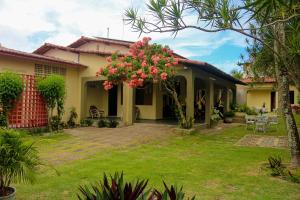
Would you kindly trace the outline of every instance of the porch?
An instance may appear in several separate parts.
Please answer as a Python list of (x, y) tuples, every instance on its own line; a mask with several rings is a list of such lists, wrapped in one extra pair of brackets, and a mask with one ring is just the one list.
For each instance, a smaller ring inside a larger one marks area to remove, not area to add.
[[(156, 121), (156, 123), (161, 123), (176, 124), (175, 104), (172, 98), (169, 96), (160, 83), (147, 83), (142, 87), (133, 89), (126, 84), (119, 85), (108, 91), (104, 91), (102, 84), (104, 80), (94, 79), (83, 79), (83, 94), (81, 118), (91, 117), (89, 110), (93, 106), (102, 111), (104, 117), (116, 117), (121, 119), (125, 125), (130, 125), (137, 121)], [(230, 105), (235, 99), (236, 88), (235, 83), (201, 69), (192, 65), (180, 65), (177, 70), (177, 84), (176, 88), (180, 102), (181, 102), (187, 117), (193, 117), (196, 123), (205, 124), (210, 127), (210, 118), (213, 108), (218, 107), (222, 112), (230, 110)]]

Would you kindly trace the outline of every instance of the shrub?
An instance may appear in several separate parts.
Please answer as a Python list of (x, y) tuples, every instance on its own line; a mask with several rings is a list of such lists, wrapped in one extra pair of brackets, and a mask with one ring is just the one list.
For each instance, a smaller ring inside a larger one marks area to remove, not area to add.
[[(164, 189), (162, 192), (156, 189), (152, 190), (150, 189), (146, 189), (149, 180), (138, 180), (134, 182), (128, 182), (124, 180), (123, 173), (120, 174), (115, 172), (114, 176), (110, 176), (110, 179), (108, 179), (105, 173), (103, 177), (103, 180), (98, 183), (89, 185), (79, 186), (79, 193), (77, 196), (79, 200), (140, 200), (184, 200), (185, 194), (182, 187), (178, 188), (178, 187), (171, 185), (169, 188), (164, 181)], [(192, 197), (191, 200), (195, 200), (195, 197)]]
[(60, 120), (63, 113), (63, 109), (65, 94), (65, 81), (63, 77), (59, 75), (50, 75), (45, 78), (39, 79), (37, 82), (37, 88), (43, 97), (46, 103), (49, 115), (49, 124), (50, 132), (51, 130), (52, 132), (50, 123), (53, 115), (53, 111), (56, 106), (57, 109), (58, 117)]
[(60, 124), (60, 117), (56, 115), (57, 116), (53, 116), (51, 119), (50, 126), (52, 131), (57, 131), (61, 129)]
[(282, 178), (282, 179), (290, 181), (296, 183), (300, 183), (300, 177), (295, 175), (283, 165), (281, 157), (277, 156), (278, 157), (274, 157), (270, 156), (268, 159), (269, 168), (271, 169), (271, 175), (273, 176), (277, 176)]
[(6, 127), (7, 125), (7, 117), (3, 114), (1, 112), (0, 117), (0, 127)]
[(67, 122), (69, 128), (73, 128), (76, 127), (76, 120), (78, 116), (78, 115), (75, 108), (73, 107), (72, 109), (71, 107), (69, 119)]
[(97, 124), (99, 128), (101, 128), (106, 127), (108, 122), (106, 122), (108, 121), (104, 119), (100, 119)]
[(215, 122), (217, 122), (222, 119), (223, 115), (222, 114), (219, 110), (215, 109), (214, 109), (211, 116), (211, 120)]
[(106, 124), (107, 127), (110, 128), (116, 128), (119, 124), (119, 122), (118, 121), (114, 119), (112, 119), (108, 120), (108, 122)]
[(83, 127), (86, 127), (94, 125), (93, 124), (93, 120), (88, 118), (87, 119), (83, 119), (80, 121), (80, 125)]
[(37, 168), (41, 163), (36, 149), (32, 144), (28, 144), (24, 143), (20, 137), (19, 133), (13, 130), (9, 130), (5, 129), (0, 131), (0, 175), (1, 173), (0, 180), (0, 197), (3, 196), (8, 195), (11, 191), (9, 187), (12, 182), (34, 182)]
[[(16, 73), (10, 72), (4, 72), (0, 74), (0, 99), (1, 105), (3, 109), (3, 113), (6, 119), (8, 118), (8, 114), (9, 110), (13, 108), (14, 101), (18, 99), (18, 98), (21, 94), (23, 90), (23, 85), (22, 78), (18, 75)], [(7, 122), (3, 123), (7, 125), (8, 121), (4, 120)]]
[(230, 118), (235, 116), (235, 113), (232, 111), (227, 111), (229, 112), (225, 112), (223, 115), (225, 118), (228, 117)]

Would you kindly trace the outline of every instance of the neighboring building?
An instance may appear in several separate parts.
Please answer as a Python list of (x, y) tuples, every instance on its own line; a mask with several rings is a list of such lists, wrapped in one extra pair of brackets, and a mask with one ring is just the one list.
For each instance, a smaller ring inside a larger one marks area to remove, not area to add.
[[(21, 74), (34, 75), (45, 75), (51, 73), (55, 73), (63, 75), (66, 80), (66, 96), (64, 120), (68, 119), (68, 113), (71, 107), (75, 107), (81, 119), (89, 116), (89, 110), (90, 106), (95, 106), (99, 109), (104, 111), (104, 116), (116, 116), (122, 118), (125, 124), (132, 124), (135, 117), (135, 105), (140, 111), (139, 119), (166, 119), (175, 113), (171, 112), (173, 104), (171, 99), (166, 95), (159, 83), (155, 84), (149, 83), (142, 88), (134, 89), (130, 88), (126, 85), (118, 85), (109, 91), (105, 91), (102, 86), (103, 80), (95, 76), (97, 70), (101, 67), (107, 64), (106, 57), (117, 51), (121, 53), (126, 53), (132, 42), (103, 38), (94, 38), (82, 37), (73, 43), (67, 46), (62, 46), (46, 43), (32, 53), (27, 53), (0, 47), (0, 71), (11, 70)], [(214, 105), (220, 100), (224, 103), (225, 110), (229, 110), (229, 105), (235, 98), (236, 84), (245, 84), (213, 66), (208, 63), (190, 60), (179, 55), (175, 55), (181, 60), (176, 68), (179, 81), (178, 90), (180, 98), (186, 102), (186, 112), (187, 116), (194, 117), (199, 121), (209, 124), (211, 111)]]
[[(246, 78), (242, 80), (242, 81), (247, 84), (246, 86), (242, 86), (242, 85), (237, 86), (237, 103), (240, 104), (247, 104), (249, 107), (258, 109), (262, 108), (262, 105), (265, 104), (267, 112), (275, 111), (278, 107), (278, 94), (276, 86), (276, 80), (273, 78), (265, 78), (261, 80), (255, 80), (251, 78)], [(297, 99), (299, 92), (295, 86), (290, 85), (290, 103), (293, 104), (297, 104)]]

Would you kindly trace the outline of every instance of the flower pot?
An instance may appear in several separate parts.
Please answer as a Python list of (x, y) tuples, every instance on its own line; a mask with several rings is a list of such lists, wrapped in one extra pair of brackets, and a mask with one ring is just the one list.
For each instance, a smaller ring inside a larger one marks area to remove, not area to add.
[(233, 118), (231, 117), (225, 117), (224, 119), (224, 123), (232, 123), (233, 122)]
[(11, 187), (8, 188), (10, 194), (6, 196), (0, 196), (0, 200), (15, 200), (16, 198), (16, 189)]
[(210, 128), (213, 128), (219, 125), (219, 121), (210, 120), (212, 121), (211, 122)]

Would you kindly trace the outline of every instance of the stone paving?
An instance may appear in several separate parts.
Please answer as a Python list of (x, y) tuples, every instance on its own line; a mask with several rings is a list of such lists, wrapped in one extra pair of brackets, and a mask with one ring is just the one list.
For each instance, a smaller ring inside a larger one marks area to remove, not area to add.
[(251, 135), (246, 135), (237, 142), (236, 145), (241, 146), (255, 146), (262, 147), (279, 148), (287, 148), (288, 146), (287, 136), (271, 136), (255, 135), (249, 134)]
[[(79, 159), (85, 158), (98, 152), (105, 149), (114, 148), (121, 148), (129, 146), (133, 146), (146, 143), (157, 140), (163, 140), (167, 138), (173, 134), (171, 129), (175, 127), (174, 125), (156, 124), (141, 123), (137, 123), (132, 126), (123, 127), (115, 128), (102, 128), (90, 127), (70, 129), (66, 129), (65, 133), (70, 135), (71, 137), (65, 140), (59, 141), (55, 144), (51, 145), (45, 150), (41, 152), (41, 157), (47, 161), (53, 164), (58, 164)], [(52, 151), (53, 149), (53, 153), (48, 153)]]

